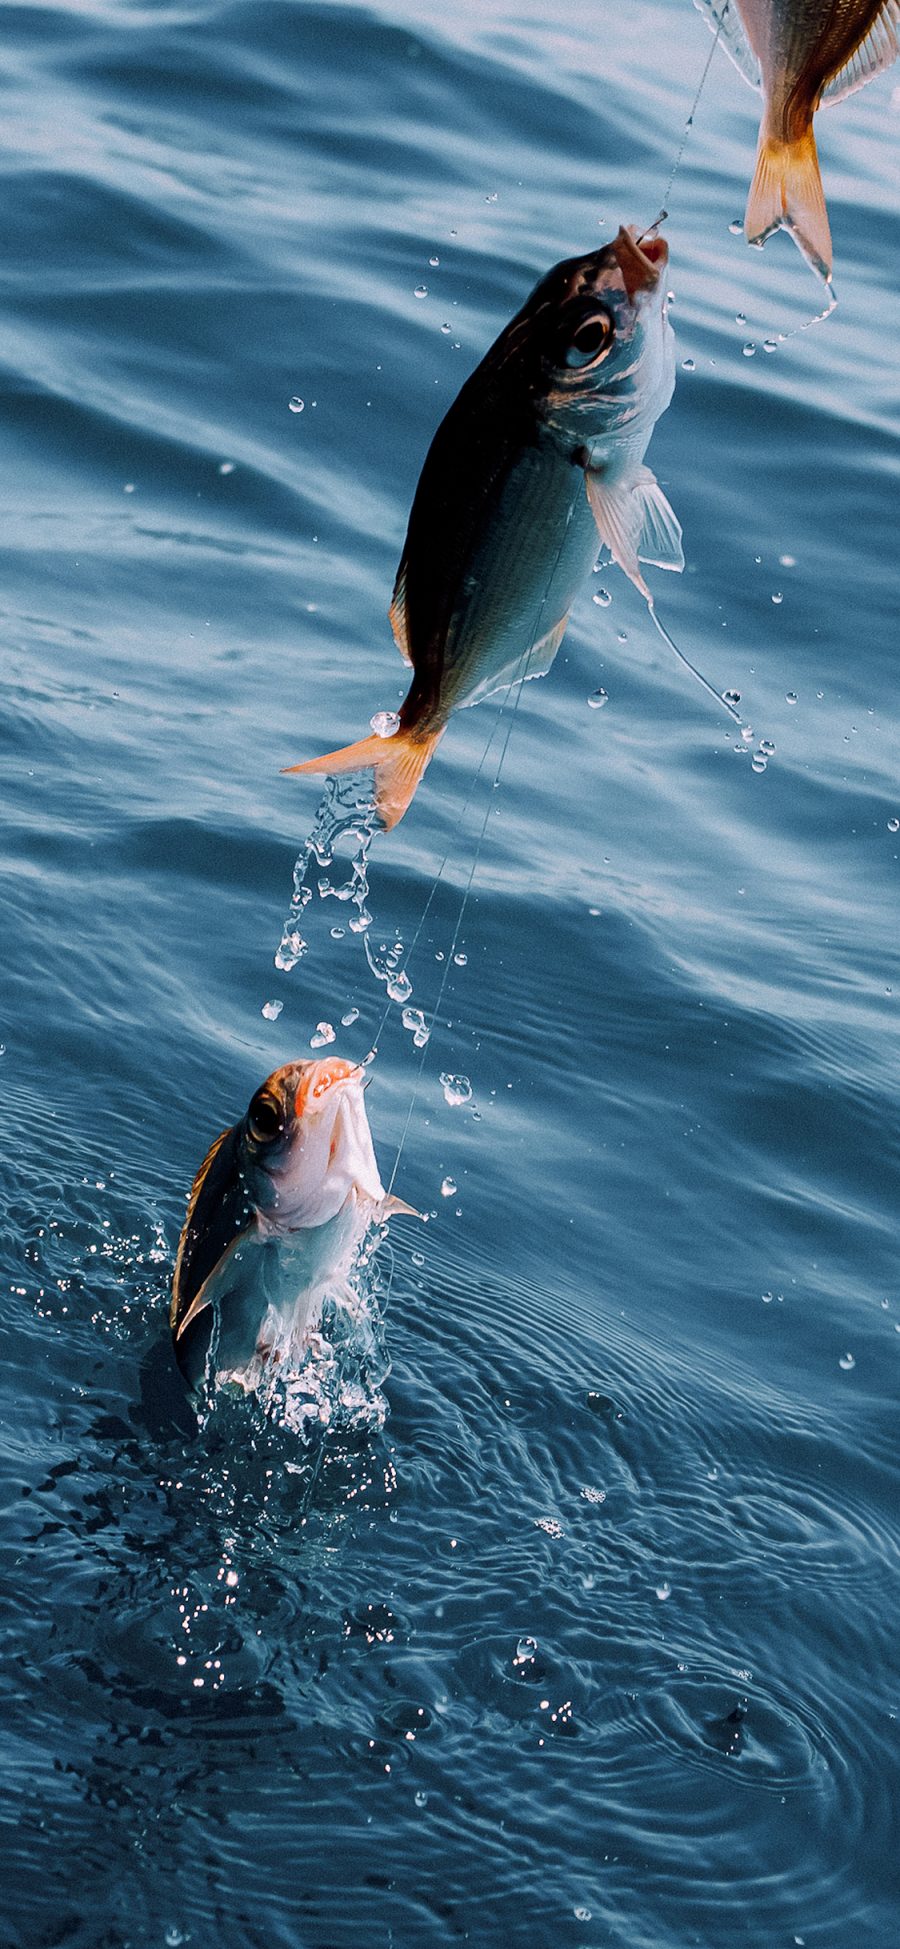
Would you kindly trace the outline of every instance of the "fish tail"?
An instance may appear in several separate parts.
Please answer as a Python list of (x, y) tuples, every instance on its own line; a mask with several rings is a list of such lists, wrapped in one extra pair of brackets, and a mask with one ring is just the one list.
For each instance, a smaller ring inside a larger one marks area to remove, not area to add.
[(790, 231), (813, 269), (827, 282), (832, 272), (832, 242), (812, 123), (793, 141), (786, 141), (771, 133), (764, 119), (760, 132), (755, 173), (748, 197), (744, 229), (749, 243), (761, 245), (781, 225)]
[(389, 738), (373, 735), (343, 748), (285, 769), (287, 773), (342, 774), (371, 767), (374, 771), (375, 806), (386, 830), (390, 830), (401, 820), (413, 797), (421, 777), (443, 732), (444, 725), (419, 738), (402, 728)]

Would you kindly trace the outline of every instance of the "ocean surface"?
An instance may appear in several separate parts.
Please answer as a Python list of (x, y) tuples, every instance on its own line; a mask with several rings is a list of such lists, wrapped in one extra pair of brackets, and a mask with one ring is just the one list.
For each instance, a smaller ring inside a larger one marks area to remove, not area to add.
[[(750, 252), (739, 234), (759, 105), (720, 49), (685, 130), (712, 39), (690, 0), (374, 0), (67, 0), (4, 6), (0, 23), (2, 1090), (2, 1943), (7, 1949), (557, 1949), (895, 1949), (898, 1939), (899, 1255), (898, 672), (900, 68), (819, 118), (839, 308), (808, 330), (823, 293), (786, 235)], [(548, 678), (455, 718), (403, 824), (371, 845), (366, 906), (312, 892), (297, 966), (275, 968), (296, 859), (316, 817), (320, 783), (279, 769), (358, 736), (407, 689), (385, 614), (419, 469), (434, 429), (470, 370), (549, 264), (653, 218), (666, 199), (679, 383), (647, 455), (685, 527), (685, 575), (650, 575), (665, 624), (718, 691), (738, 690), (749, 740), (681, 670), (615, 566), (591, 578)], [(383, 1175), (428, 1221), (399, 1220), (361, 1280), (357, 1339), (320, 1374), (320, 1421), (225, 1398), (198, 1426), (171, 1358), (166, 1314), (187, 1189), (209, 1143), (276, 1064), (308, 1054), (322, 1023), (342, 1055), (377, 1053), (366, 1103)], [(420, 1048), (402, 1008), (438, 1016)]]

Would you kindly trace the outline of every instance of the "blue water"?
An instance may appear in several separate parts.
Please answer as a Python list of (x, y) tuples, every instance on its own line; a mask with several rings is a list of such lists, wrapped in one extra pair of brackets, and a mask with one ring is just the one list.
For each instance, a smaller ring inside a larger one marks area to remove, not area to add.
[[(425, 447), (463, 379), (543, 269), (658, 211), (711, 38), (687, 0), (459, 0), (453, 9), (272, 0), (76, 0), (2, 10), (2, 371), (2, 1291), (4, 1943), (30, 1948), (433, 1949), (461, 1942), (507, 1949), (892, 1949), (897, 1940), (898, 1548), (898, 887), (897, 516), (900, 479), (898, 70), (820, 119), (840, 307), (827, 323), (780, 341), (820, 307), (819, 288), (786, 236), (753, 253), (734, 232), (753, 156), (757, 102), (717, 52), (668, 202), (679, 386), (648, 454), (685, 527), (685, 576), (651, 575), (665, 622), (718, 689), (740, 690), (751, 746), (676, 665), (614, 567), (585, 592), (551, 674), (510, 702), (457, 715), (406, 819), (370, 853), (371, 953), (404, 942), (415, 1005), (441, 1014), (422, 1056), (369, 966), (348, 905), (313, 898), (308, 952), (289, 974), (273, 966), (297, 853), (316, 813), (317, 784), (278, 769), (358, 736), (406, 690), (385, 610)], [(320, 1021), (355, 1058), (379, 1041), (367, 1106), (385, 1177), (404, 1138), (396, 1188), (431, 1219), (396, 1223), (370, 1300), (387, 1416), (319, 1446), (233, 1403), (196, 1430), (170, 1359), (166, 1295), (188, 1187), (207, 1145), (275, 1064), (305, 1054)], [(469, 1077), (471, 1101), (447, 1105), (441, 1072)]]

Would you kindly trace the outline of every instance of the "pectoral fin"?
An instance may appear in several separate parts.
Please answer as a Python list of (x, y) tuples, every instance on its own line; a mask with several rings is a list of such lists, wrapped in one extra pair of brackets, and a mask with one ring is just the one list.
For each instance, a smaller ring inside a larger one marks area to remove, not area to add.
[(238, 1234), (231, 1242), (192, 1299), (186, 1311), (173, 1325), (173, 1330), (176, 1347), (190, 1325), (202, 1312), (215, 1303), (221, 1301), (238, 1282), (237, 1275), (240, 1257), (246, 1249), (260, 1243), (254, 1228), (250, 1228)]
[(652, 603), (651, 593), (640, 571), (640, 561), (677, 571), (684, 567), (680, 524), (651, 471), (643, 468), (636, 481), (626, 485), (609, 485), (602, 475), (587, 470), (585, 478), (588, 496), (601, 541), (609, 548), (613, 557), (647, 601)]
[(640, 497), (642, 508), (642, 522), (638, 548), (639, 559), (644, 563), (677, 572), (684, 571), (684, 561), (681, 526), (656, 478), (650, 470), (644, 468), (633, 493)]
[(826, 105), (843, 99), (893, 63), (900, 51), (900, 5), (897, 0), (886, 0), (871, 28), (850, 59), (829, 81), (821, 96), (821, 105)]
[(405, 1201), (393, 1194), (387, 1194), (377, 1208), (377, 1217), (380, 1222), (385, 1222), (395, 1216), (407, 1215), (421, 1220), (424, 1215)]

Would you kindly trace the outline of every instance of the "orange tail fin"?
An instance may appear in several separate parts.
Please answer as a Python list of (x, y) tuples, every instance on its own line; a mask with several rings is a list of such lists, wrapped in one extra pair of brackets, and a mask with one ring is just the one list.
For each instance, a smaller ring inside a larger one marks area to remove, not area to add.
[(410, 732), (401, 730), (388, 738), (373, 735), (341, 749), (285, 769), (287, 773), (340, 774), (371, 767), (375, 776), (375, 805), (385, 829), (389, 830), (399, 822), (410, 804), (422, 775), (443, 732), (442, 727), (422, 738), (414, 738)]
[(793, 142), (786, 142), (769, 133), (764, 119), (760, 134), (755, 173), (748, 198), (744, 228), (749, 243), (762, 244), (779, 225), (789, 229), (813, 269), (828, 282), (832, 269), (832, 241), (812, 126)]

